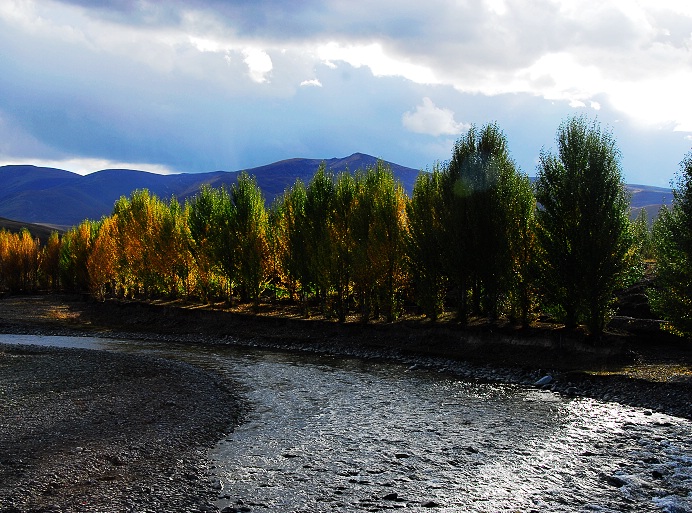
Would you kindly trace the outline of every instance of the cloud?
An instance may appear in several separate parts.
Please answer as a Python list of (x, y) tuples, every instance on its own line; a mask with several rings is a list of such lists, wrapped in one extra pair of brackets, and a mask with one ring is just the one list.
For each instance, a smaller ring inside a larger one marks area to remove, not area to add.
[(405, 112), (402, 116), (402, 123), (405, 128), (412, 132), (426, 134), (434, 136), (458, 134), (465, 130), (468, 130), (469, 125), (456, 122), (454, 118), (454, 112), (448, 109), (438, 108), (429, 97), (424, 97), (421, 105), (416, 106), (415, 111)]
[(105, 159), (77, 158), (51, 159), (39, 159), (35, 158), (27, 159), (16, 158), (0, 155), (0, 166), (28, 164), (43, 167), (47, 167), (66, 170), (82, 175), (89, 174), (96, 171), (107, 169), (130, 169), (144, 171), (159, 174), (174, 174), (177, 172), (164, 165), (154, 164), (112, 161)]
[[(415, 167), (425, 167), (444, 136), (456, 135), (468, 126), (454, 119), (454, 111), (480, 123), (497, 119), (513, 135), (531, 150), (531, 159), (541, 146), (549, 143), (561, 118), (574, 112), (570, 105), (596, 111), (603, 122), (616, 119), (634, 128), (627, 134), (680, 131), (675, 140), (683, 142), (686, 131), (692, 133), (692, 110), (687, 86), (692, 79), (688, 48), (692, 47), (692, 2), (661, 0), (656, 2), (544, 0), (474, 0), (463, 2), (440, 0), (384, 0), (372, 3), (337, 0), (266, 1), (186, 0), (3, 0), (0, 4), (0, 113), (14, 134), (0, 140), (0, 154), (61, 160), (73, 156), (119, 162), (148, 162), (188, 171), (241, 167), (300, 154), (319, 157), (371, 150), (375, 155), (406, 155)], [(322, 86), (319, 94), (301, 94), (302, 88)]]
[(322, 87), (322, 83), (317, 79), (313, 79), (309, 80), (305, 80), (300, 83), (300, 86), (305, 87), (305, 86), (314, 87)]
[(375, 76), (400, 76), (408, 79), (416, 83), (429, 84), (439, 83), (432, 70), (425, 66), (412, 62), (404, 57), (387, 52), (380, 43), (358, 44), (342, 44), (333, 41), (318, 47), (317, 54), (326, 65), (333, 66), (335, 61), (343, 61), (357, 68), (364, 66), (368, 67)]
[(271, 59), (267, 53), (261, 49), (251, 48), (247, 48), (243, 50), (244, 60), (249, 69), (249, 74), (252, 80), (258, 83), (263, 83), (267, 81), (267, 75), (273, 70), (273, 64)]

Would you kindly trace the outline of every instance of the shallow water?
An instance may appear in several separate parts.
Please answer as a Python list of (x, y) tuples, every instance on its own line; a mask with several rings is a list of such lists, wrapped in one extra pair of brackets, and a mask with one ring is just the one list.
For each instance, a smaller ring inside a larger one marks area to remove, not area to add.
[(692, 511), (692, 422), (617, 404), (581, 398), (564, 398), (552, 393), (511, 385), (477, 384), (427, 370), (410, 370), (401, 365), (331, 357), (200, 347), (196, 348), (67, 337), (18, 337), (0, 335), (0, 341), (83, 347), (153, 353), (177, 358), (221, 371), (239, 383), (252, 408), (245, 422), (211, 452), (221, 487), (217, 506), (249, 507), (253, 511), (379, 511), (405, 508), (409, 511), (605, 511), (666, 511), (672, 513)]

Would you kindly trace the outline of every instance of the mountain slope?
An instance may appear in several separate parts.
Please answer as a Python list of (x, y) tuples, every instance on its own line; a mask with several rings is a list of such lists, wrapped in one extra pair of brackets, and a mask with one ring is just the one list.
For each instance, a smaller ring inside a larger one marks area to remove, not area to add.
[[(214, 187), (229, 186), (237, 180), (238, 172), (217, 171), (208, 173), (163, 175), (128, 169), (106, 169), (84, 176), (62, 170), (23, 165), (0, 167), (0, 216), (27, 222), (67, 226), (75, 225), (85, 219), (98, 219), (111, 213), (115, 201), (122, 196), (129, 196), (135, 189), (146, 189), (161, 198), (177, 197), (181, 202), (197, 193), (202, 185), (208, 184)], [(298, 179), (308, 182), (323, 161), (319, 159), (290, 159), (247, 170), (249, 174), (255, 176), (269, 204)], [(357, 153), (345, 158), (336, 158), (324, 161), (328, 169), (337, 172), (348, 170), (352, 171), (374, 165), (378, 159), (368, 155)], [(388, 162), (409, 193), (419, 171)]]
[[(135, 189), (146, 189), (164, 200), (174, 196), (182, 202), (196, 194), (202, 185), (208, 184), (214, 187), (229, 186), (237, 180), (238, 172), (219, 171), (196, 174), (163, 175), (128, 169), (106, 169), (84, 176), (63, 170), (25, 165), (0, 166), (0, 217), (28, 222), (64, 226), (73, 226), (85, 219), (98, 219), (111, 213), (116, 200), (122, 196), (129, 196)], [(356, 153), (344, 158), (333, 158), (328, 160), (296, 158), (281, 161), (247, 170), (249, 174), (255, 176), (269, 204), (299, 179), (307, 184), (323, 161), (328, 169), (336, 173), (348, 170), (352, 172), (375, 165), (377, 159), (370, 155)], [(645, 207), (650, 217), (655, 216), (661, 204), (669, 204), (673, 197), (670, 189), (636, 185), (628, 186), (632, 194), (632, 205), (634, 213)], [(408, 194), (412, 191), (415, 180), (420, 171), (392, 163), (388, 163)]]

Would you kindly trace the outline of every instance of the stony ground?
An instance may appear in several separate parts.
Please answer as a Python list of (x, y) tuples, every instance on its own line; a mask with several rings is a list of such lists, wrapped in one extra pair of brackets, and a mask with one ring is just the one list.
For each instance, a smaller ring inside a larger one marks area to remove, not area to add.
[(107, 512), (202, 511), (216, 495), (206, 459), (206, 447), (211, 446), (234, 426), (242, 409), (228, 385), (214, 376), (186, 365), (153, 358), (84, 350), (41, 348), (26, 346), (0, 346), (0, 512)]
[[(208, 502), (215, 497), (214, 482), (205, 458), (206, 447), (213, 444), (239, 420), (243, 408), (233, 392), (233, 383), (224, 383), (219, 377), (186, 365), (148, 357), (79, 350), (41, 349), (6, 345), (0, 349), (0, 513), (39, 511), (138, 511), (213, 511)], [(332, 352), (363, 357), (391, 357), (434, 365), (464, 361), (470, 364), (449, 364), (449, 368), (470, 378), (526, 383), (549, 371), (555, 378), (549, 386), (558, 391), (617, 401), (692, 419), (692, 354), (689, 343), (655, 335), (611, 336), (595, 344), (578, 336), (547, 328), (517, 332), (493, 327), (461, 328), (451, 323), (402, 322), (391, 325), (339, 324), (323, 320), (304, 321), (289, 315), (255, 315), (194, 305), (115, 302), (97, 303), (72, 296), (30, 296), (0, 298), (0, 333), (55, 335), (87, 335), (247, 345), (289, 350)]]

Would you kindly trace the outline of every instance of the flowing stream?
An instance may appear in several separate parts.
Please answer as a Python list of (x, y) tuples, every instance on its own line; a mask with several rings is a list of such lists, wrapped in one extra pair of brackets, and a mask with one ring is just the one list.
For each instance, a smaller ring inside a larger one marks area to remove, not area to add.
[(270, 512), (382, 511), (402, 508), (407, 511), (532, 512), (621, 511), (692, 512), (692, 422), (636, 408), (582, 398), (565, 398), (553, 393), (519, 386), (471, 383), (446, 374), (394, 364), (335, 357), (290, 354), (244, 349), (179, 346), (85, 338), (0, 335), (0, 342), (41, 344), (147, 353), (178, 359), (221, 372), (241, 385), (241, 391), (252, 407), (244, 423), (211, 451), (220, 490), (217, 507)]

